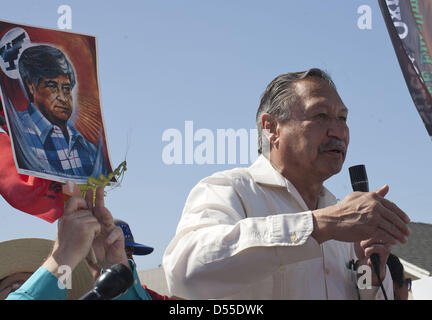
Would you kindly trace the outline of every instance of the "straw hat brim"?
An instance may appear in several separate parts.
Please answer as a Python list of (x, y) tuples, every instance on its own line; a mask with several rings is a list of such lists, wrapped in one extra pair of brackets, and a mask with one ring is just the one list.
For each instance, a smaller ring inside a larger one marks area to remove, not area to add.
[[(17, 239), (1, 242), (0, 243), (0, 280), (13, 274), (23, 272), (33, 273), (42, 265), (51, 252), (54, 244), (54, 241), (46, 239), (30, 238), (25, 239)], [(69, 300), (74, 300), (78, 299), (87, 292), (93, 288), (94, 281), (89, 266), (85, 261), (81, 261), (72, 273), (72, 288), (68, 289), (67, 298)]]

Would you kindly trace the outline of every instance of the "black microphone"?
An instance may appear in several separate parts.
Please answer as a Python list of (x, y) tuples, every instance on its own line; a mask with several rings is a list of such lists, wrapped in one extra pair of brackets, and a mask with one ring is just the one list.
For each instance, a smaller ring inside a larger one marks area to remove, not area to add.
[(110, 300), (126, 292), (133, 283), (133, 276), (132, 272), (129, 268), (122, 264), (117, 264), (106, 270), (96, 281), (94, 288), (79, 299), (80, 300)]
[[(366, 172), (365, 165), (357, 165), (349, 168), (350, 177), (353, 191), (365, 192), (369, 192), (369, 188), (368, 179)], [(373, 253), (370, 257), (374, 270), (381, 283), (380, 274), (380, 259), (378, 253)], [(384, 295), (386, 294), (382, 287)]]
[[(369, 188), (368, 179), (365, 167), (365, 165), (357, 165), (349, 168), (350, 177), (353, 190), (354, 191), (365, 192), (369, 192)], [(372, 254), (370, 258), (373, 265), (375, 269), (379, 271), (379, 255), (375, 253), (373, 254)]]
[(368, 178), (366, 172), (365, 165), (357, 165), (349, 168), (350, 177), (353, 190), (354, 191), (365, 192), (369, 192)]

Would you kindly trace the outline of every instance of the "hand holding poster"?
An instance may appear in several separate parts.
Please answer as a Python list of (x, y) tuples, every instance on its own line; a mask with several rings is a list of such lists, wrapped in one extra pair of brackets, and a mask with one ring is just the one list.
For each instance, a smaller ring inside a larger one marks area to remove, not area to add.
[(0, 22), (0, 85), (5, 113), (13, 148), (15, 162), (19, 173), (61, 182), (73, 181), (79, 184), (86, 184), (89, 177), (99, 178), (101, 175), (106, 176), (113, 171), (109, 159), (100, 103), (97, 78), (96, 46), (94, 37), (3, 22)]

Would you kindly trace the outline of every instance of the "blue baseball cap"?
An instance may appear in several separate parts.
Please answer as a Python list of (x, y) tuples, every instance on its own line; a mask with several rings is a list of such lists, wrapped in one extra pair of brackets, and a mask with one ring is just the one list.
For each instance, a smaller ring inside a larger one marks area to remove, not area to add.
[(141, 244), (135, 242), (131, 231), (129, 226), (126, 222), (119, 219), (114, 219), (114, 224), (117, 226), (121, 227), (122, 230), (124, 235), (125, 241), (125, 247), (128, 246), (133, 247), (133, 255), (145, 255), (149, 254), (153, 252), (154, 248)]

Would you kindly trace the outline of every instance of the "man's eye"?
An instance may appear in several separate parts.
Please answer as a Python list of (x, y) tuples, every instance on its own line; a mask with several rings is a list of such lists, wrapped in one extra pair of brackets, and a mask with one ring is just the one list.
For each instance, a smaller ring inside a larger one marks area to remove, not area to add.
[(347, 117), (343, 116), (342, 116), (338, 118), (341, 119), (339, 120), (346, 122), (347, 121)]
[(323, 119), (327, 118), (327, 114), (323, 113), (319, 113), (321, 114), (317, 114), (315, 117), (319, 119)]

